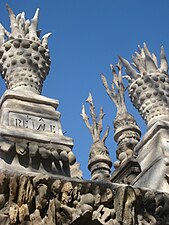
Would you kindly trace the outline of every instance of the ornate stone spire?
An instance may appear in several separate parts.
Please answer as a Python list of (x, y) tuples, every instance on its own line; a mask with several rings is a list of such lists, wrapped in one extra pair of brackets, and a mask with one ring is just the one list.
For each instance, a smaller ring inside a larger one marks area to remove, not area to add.
[(127, 109), (125, 104), (125, 100), (124, 96), (125, 90), (122, 80), (122, 65), (120, 61), (117, 65), (118, 73), (117, 75), (115, 67), (112, 64), (110, 65), (113, 77), (113, 79), (111, 89), (109, 87), (106, 79), (104, 75), (102, 73), (101, 76), (102, 82), (106, 90), (106, 91), (110, 98), (115, 104), (117, 108), (117, 113), (116, 117), (114, 121), (114, 127), (115, 131), (114, 138), (118, 145), (118, 148), (116, 152), (117, 154), (118, 161), (115, 162), (114, 165), (115, 168), (120, 166), (126, 159), (133, 156), (133, 152), (134, 148), (139, 141), (140, 139), (141, 132), (133, 116), (127, 112)]
[(169, 96), (168, 92), (169, 90), (168, 65), (163, 46), (161, 47), (160, 60), (161, 60), (159, 68), (157, 59), (154, 53), (151, 54), (147, 47), (145, 42), (143, 48), (139, 48), (139, 52), (135, 52), (135, 56), (132, 57), (133, 62), (132, 65), (126, 60), (120, 57), (121, 62), (122, 62), (126, 69), (127, 74), (127, 78), (129, 82), (129, 93), (131, 100), (149, 127), (157, 121), (162, 119), (169, 120), (169, 106), (168, 108)]
[(95, 107), (93, 103), (92, 95), (89, 92), (89, 96), (86, 101), (87, 102), (88, 102), (90, 106), (90, 113), (92, 120), (93, 124), (91, 125), (90, 125), (88, 116), (87, 115), (85, 111), (85, 107), (83, 104), (82, 108), (82, 112), (81, 115), (85, 123), (91, 134), (93, 141), (90, 151), (88, 166), (88, 167), (91, 172), (92, 180), (100, 180), (109, 179), (110, 175), (110, 169), (112, 165), (112, 164), (107, 147), (105, 145), (105, 141), (108, 135), (109, 131), (109, 127), (108, 126), (105, 132), (105, 133), (101, 139), (100, 135), (102, 131), (102, 122), (104, 115), (104, 113), (102, 107), (100, 109), (99, 119), (97, 121), (97, 117), (95, 111)]
[(42, 37), (41, 41), (39, 37), (40, 33), (38, 30), (38, 23), (39, 9), (36, 10), (34, 17), (30, 20), (25, 20), (25, 12), (19, 13), (16, 17), (15, 15), (10, 7), (7, 5), (8, 13), (9, 11), (11, 34), (0, 24), (0, 72), (5, 80), (7, 89), (18, 90), (28, 90), (34, 92), (38, 94), (41, 93), (43, 82), (50, 69), (50, 60), (49, 51), (47, 47), (48, 42), (48, 38), (51, 33), (46, 34)]
[(0, 71), (6, 82), (7, 89), (0, 100), (0, 160), (0, 169), (12, 171), (26, 173), (32, 172), (56, 175), (74, 176), (78, 176), (78, 165), (75, 157), (72, 151), (73, 143), (73, 139), (63, 135), (60, 119), (60, 112), (56, 111), (59, 103), (58, 100), (53, 99), (40, 95), (44, 79), (49, 72), (50, 60), (47, 44), (50, 33), (43, 36), (41, 41), (39, 35), (40, 33), (37, 28), (38, 22), (39, 9), (37, 9), (34, 16), (31, 21), (25, 20), (25, 16), (24, 12), (15, 16), (11, 8), (7, 5), (10, 18), (11, 33), (7, 32), (4, 27), (0, 24)]

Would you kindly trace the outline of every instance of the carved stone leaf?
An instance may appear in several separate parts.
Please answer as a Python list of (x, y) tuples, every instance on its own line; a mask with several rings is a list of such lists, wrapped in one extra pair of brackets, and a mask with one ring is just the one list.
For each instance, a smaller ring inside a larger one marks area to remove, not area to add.
[(30, 141), (29, 146), (29, 153), (30, 157), (35, 157), (36, 154), (38, 150), (38, 144), (34, 143), (31, 143)]
[(0, 142), (0, 147), (2, 151), (7, 152), (11, 149), (11, 146), (12, 148), (14, 144), (9, 142)]
[(17, 143), (15, 144), (16, 150), (17, 153), (21, 155), (25, 155), (27, 152), (27, 143), (21, 142), (23, 143)]
[(50, 157), (51, 153), (49, 150), (43, 147), (40, 147), (39, 149), (39, 153), (42, 157), (42, 158), (46, 159)]

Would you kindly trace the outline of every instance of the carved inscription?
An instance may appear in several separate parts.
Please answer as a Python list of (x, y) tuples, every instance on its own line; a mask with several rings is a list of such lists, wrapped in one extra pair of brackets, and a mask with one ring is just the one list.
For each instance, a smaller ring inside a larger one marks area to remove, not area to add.
[(10, 112), (9, 115), (9, 126), (13, 126), (22, 128), (35, 130), (40, 131), (48, 132), (53, 133), (58, 133), (58, 126), (57, 121), (45, 118), (39, 117), (32, 115), (24, 114), (20, 113)]

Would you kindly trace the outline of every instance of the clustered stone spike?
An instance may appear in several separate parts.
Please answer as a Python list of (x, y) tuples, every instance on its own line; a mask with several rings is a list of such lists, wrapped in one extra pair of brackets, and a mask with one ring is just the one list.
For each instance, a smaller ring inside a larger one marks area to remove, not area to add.
[[(121, 62), (125, 66), (127, 74), (127, 78), (129, 81), (129, 95), (135, 107), (136, 107), (143, 118), (148, 125), (148, 127), (152, 126), (157, 120), (162, 119), (169, 120), (168, 113), (169, 115), (169, 109), (168, 105), (169, 101), (169, 95), (168, 93), (169, 89), (168, 66), (167, 60), (165, 54), (163, 46), (161, 48), (160, 58), (161, 62), (159, 68), (158, 65), (157, 59), (154, 53), (151, 54), (145, 43), (144, 44), (143, 48), (139, 48), (139, 52), (135, 52), (135, 56), (132, 57), (133, 61), (132, 65), (126, 60), (120, 57)], [(131, 66), (134, 65), (135, 69)]]
[(16, 17), (15, 15), (10, 7), (7, 4), (8, 13), (9, 11), (11, 34), (0, 24), (0, 72), (5, 80), (7, 89), (19, 89), (28, 90), (38, 94), (40, 94), (43, 86), (43, 82), (50, 69), (50, 60), (49, 51), (47, 46), (48, 42), (48, 38), (51, 33), (46, 34), (42, 37), (41, 41), (39, 37), (40, 33), (38, 30), (38, 25), (39, 9), (36, 10), (34, 17), (30, 20), (25, 20), (25, 12), (19, 13)]
[(105, 133), (101, 139), (100, 135), (102, 131), (102, 122), (104, 115), (104, 113), (102, 107), (100, 109), (99, 119), (97, 121), (97, 117), (95, 111), (95, 107), (93, 103), (93, 99), (91, 93), (89, 93), (89, 97), (87, 98), (86, 102), (88, 102), (90, 106), (90, 113), (92, 120), (93, 124), (91, 126), (89, 122), (89, 118), (85, 112), (85, 108), (84, 104), (82, 107), (82, 111), (81, 115), (85, 123), (91, 134), (93, 141), (90, 151), (88, 166), (88, 167), (91, 172), (92, 180), (109, 180), (110, 176), (110, 169), (112, 165), (112, 164), (107, 147), (105, 145), (105, 141), (108, 135), (109, 131), (109, 127), (108, 126), (105, 132)]
[(102, 82), (110, 99), (114, 102), (117, 108), (117, 113), (116, 117), (114, 121), (114, 129), (115, 131), (114, 138), (118, 145), (118, 148), (116, 152), (117, 153), (117, 157), (119, 161), (114, 162), (114, 167), (116, 168), (123, 164), (123, 162), (127, 160), (129, 158), (133, 157), (134, 153), (134, 148), (136, 145), (140, 140), (141, 132), (134, 118), (131, 114), (127, 112), (127, 109), (125, 103), (125, 99), (124, 95), (125, 89), (122, 80), (122, 65), (120, 60), (117, 65), (118, 73), (117, 75), (115, 67), (111, 64), (110, 66), (112, 71), (113, 78), (111, 90), (109, 87), (105, 76), (102, 73), (101, 76)]

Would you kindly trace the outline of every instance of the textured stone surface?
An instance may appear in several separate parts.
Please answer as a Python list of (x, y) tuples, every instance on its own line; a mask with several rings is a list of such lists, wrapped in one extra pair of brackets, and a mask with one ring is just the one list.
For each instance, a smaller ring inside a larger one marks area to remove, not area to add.
[(38, 25), (39, 10), (38, 8), (34, 16), (30, 21), (25, 19), (25, 13), (18, 14), (16, 17), (12, 10), (8, 5), (7, 7), (10, 18), (11, 33), (7, 32), (4, 27), (0, 24), (0, 33), (1, 37), (0, 48), (0, 71), (2, 76), (5, 80), (7, 89), (20, 90), (28, 90), (35, 93), (41, 93), (43, 83), (49, 71), (50, 67), (50, 60), (49, 51), (47, 47), (47, 40), (50, 33), (43, 36), (41, 41), (39, 38), (38, 31), (37, 29)]
[(45, 175), (31, 176), (16, 175), (10, 176), (0, 173), (0, 188), (2, 191), (5, 187), (4, 199), (0, 198), (0, 202), (2, 206), (0, 210), (0, 219), (1, 225), (16, 224), (26, 224), (30, 225), (34, 224), (51, 225), (86, 224), (117, 225), (156, 224), (169, 224), (169, 205), (169, 195), (164, 193), (156, 192), (146, 189), (139, 189), (123, 185), (91, 181), (83, 181), (63, 178), (53, 178)]
[(145, 43), (143, 48), (139, 48), (139, 52), (135, 54), (132, 59), (136, 70), (131, 66), (127, 60), (120, 58), (123, 64), (126, 68), (126, 71), (128, 75), (127, 77), (129, 81), (129, 95), (134, 105), (138, 110), (141, 115), (149, 127), (157, 121), (162, 119), (167, 120), (169, 119), (168, 115), (169, 111), (168, 104), (168, 94), (169, 86), (168, 69), (168, 65), (166, 57), (164, 51), (164, 47), (161, 48), (160, 59), (160, 66), (158, 67), (157, 59), (154, 53), (150, 53)]
[(121, 166), (114, 170), (111, 176), (111, 182), (116, 183), (118, 183), (131, 184), (135, 179), (141, 172), (141, 168), (139, 163), (134, 158), (130, 158), (124, 162)]

